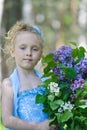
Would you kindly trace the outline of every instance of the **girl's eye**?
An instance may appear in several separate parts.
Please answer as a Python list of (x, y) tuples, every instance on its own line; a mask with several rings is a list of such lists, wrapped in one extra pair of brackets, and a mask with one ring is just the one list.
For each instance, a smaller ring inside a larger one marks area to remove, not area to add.
[(24, 47), (20, 47), (20, 49), (24, 50), (26, 48)]
[(33, 48), (34, 51), (38, 51), (38, 49), (37, 48)]

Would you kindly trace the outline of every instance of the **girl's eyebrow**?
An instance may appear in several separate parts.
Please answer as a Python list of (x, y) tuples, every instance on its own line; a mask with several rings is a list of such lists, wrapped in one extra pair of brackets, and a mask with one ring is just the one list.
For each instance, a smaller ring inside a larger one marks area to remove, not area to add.
[[(30, 43), (26, 44), (28, 43), (22, 43), (20, 44), (19, 42), (19, 46), (26, 46)], [(35, 47), (39, 47), (41, 45), (37, 44), (33, 44), (30, 46)]]
[(26, 46), (26, 43), (22, 43), (24, 44), (20, 44), (20, 46)]

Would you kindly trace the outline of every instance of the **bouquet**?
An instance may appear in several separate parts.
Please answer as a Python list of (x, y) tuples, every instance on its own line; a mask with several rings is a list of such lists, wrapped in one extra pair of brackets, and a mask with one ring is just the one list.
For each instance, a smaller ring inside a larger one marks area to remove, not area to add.
[(43, 111), (49, 114), (49, 118), (51, 121), (50, 125), (59, 125), (60, 127), (60, 129), (69, 130), (87, 130), (87, 58), (85, 57), (86, 51), (84, 48), (85, 47), (77, 47), (76, 43), (74, 42), (70, 42), (72, 43), (74, 47), (73, 48), (70, 46), (62, 46), (57, 50), (54, 51), (54, 53), (50, 53), (48, 54), (44, 57), (42, 62), (46, 65), (44, 68), (43, 78), (44, 77), (46, 77), (46, 79), (42, 84), (42, 88), (43, 86), (46, 90), (44, 94), (42, 95), (38, 94), (36, 98), (36, 103), (41, 103), (44, 105), (44, 109)]

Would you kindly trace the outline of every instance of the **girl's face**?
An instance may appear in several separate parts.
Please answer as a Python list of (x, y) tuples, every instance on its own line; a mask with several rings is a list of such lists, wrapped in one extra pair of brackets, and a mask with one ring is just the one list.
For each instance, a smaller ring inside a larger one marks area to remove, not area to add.
[(15, 37), (13, 50), (12, 55), (15, 59), (16, 63), (17, 66), (23, 68), (21, 69), (25, 69), (32, 70), (40, 59), (42, 55), (42, 50), (41, 39), (36, 34), (28, 32), (23, 32), (25, 31), (21, 32)]

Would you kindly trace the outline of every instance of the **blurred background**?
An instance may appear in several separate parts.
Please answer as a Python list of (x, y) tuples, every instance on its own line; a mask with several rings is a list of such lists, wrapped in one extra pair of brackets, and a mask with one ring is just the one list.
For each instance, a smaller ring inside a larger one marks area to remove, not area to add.
[[(4, 38), (6, 33), (10, 28), (11, 26), (15, 24), (15, 22), (21, 20), (27, 23), (31, 24), (35, 24), (39, 26), (39, 27), (42, 31), (43, 32), (45, 41), (44, 42), (44, 54), (46, 54), (50, 51), (54, 51), (54, 50), (59, 48), (62, 45), (69, 45), (70, 43), (70, 41), (74, 41), (78, 43), (78, 46), (83, 45), (86, 49), (87, 47), (87, 0), (0, 0), (0, 49), (0, 81), (4, 78), (8, 76), (11, 71), (10, 72), (11, 68), (9, 63), (9, 67), (7, 66), (6, 61), (6, 57), (3, 56), (3, 54), (2, 47), (3, 49), (5, 45)], [(40, 69), (40, 66), (37, 68)]]

